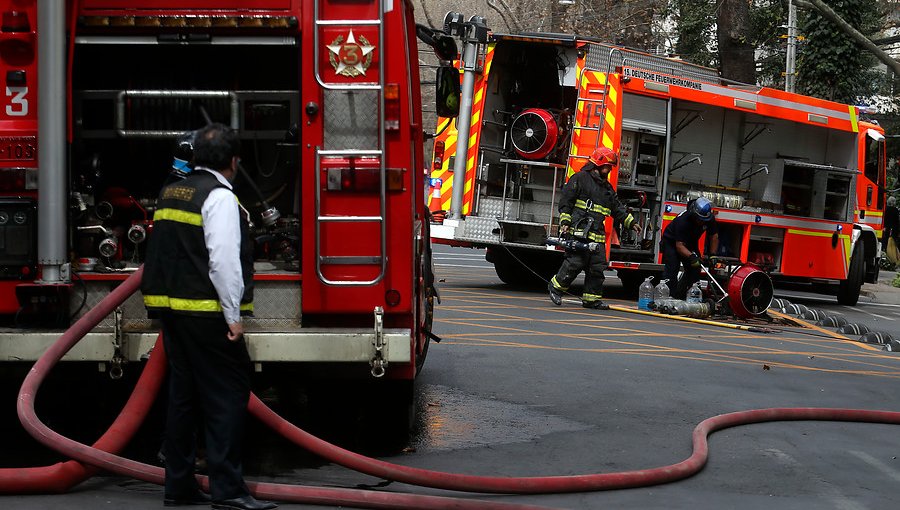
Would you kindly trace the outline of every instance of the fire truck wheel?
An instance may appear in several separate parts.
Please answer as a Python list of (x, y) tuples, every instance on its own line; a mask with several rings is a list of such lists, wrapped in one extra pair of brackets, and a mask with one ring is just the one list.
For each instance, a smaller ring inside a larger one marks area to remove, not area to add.
[(837, 300), (839, 304), (853, 306), (857, 304), (864, 277), (865, 267), (865, 262), (862, 242), (858, 241), (852, 253), (847, 279), (840, 282), (837, 293)]
[(431, 332), (433, 323), (434, 301), (434, 297), (431, 291), (426, 290), (427, 296), (425, 306), (425, 315), (423, 327), (422, 329), (424, 338), (422, 339), (423, 345), (421, 353), (416, 353), (415, 362), (416, 376), (418, 377), (422, 370), (427, 356), (431, 338), (429, 334)]
[(562, 260), (554, 253), (548, 253), (544, 251), (530, 250), (514, 250), (510, 254), (504, 247), (492, 249), (490, 259), (500, 280), (508, 285), (516, 287), (542, 289), (546, 287), (547, 282), (558, 270)]

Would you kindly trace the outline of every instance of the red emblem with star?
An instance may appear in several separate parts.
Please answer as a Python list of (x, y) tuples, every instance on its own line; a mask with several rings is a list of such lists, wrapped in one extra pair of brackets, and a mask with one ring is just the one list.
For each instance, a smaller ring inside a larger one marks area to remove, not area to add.
[(375, 48), (365, 37), (360, 35), (358, 40), (351, 29), (345, 40), (344, 35), (338, 35), (331, 44), (326, 46), (329, 52), (329, 61), (334, 68), (336, 74), (352, 78), (365, 75), (373, 60)]

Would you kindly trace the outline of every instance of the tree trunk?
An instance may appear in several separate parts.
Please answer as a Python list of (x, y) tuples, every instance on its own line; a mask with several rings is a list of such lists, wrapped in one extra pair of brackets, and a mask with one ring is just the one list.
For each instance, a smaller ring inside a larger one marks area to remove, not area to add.
[(744, 83), (756, 84), (756, 77), (754, 47), (749, 41), (748, 33), (749, 27), (749, 2), (745, 0), (719, 0), (717, 20), (717, 36), (721, 73), (724, 78)]

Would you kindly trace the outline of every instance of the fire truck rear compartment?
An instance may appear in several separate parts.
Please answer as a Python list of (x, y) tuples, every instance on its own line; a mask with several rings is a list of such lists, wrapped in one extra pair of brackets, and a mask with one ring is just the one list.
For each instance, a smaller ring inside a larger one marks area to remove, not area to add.
[[(70, 177), (73, 267), (74, 283), (59, 324), (86, 314), (126, 276), (119, 272), (143, 262), (143, 242), (127, 233), (133, 225), (149, 225), (158, 192), (171, 171), (176, 134), (200, 128), (209, 120), (237, 126), (242, 140), (241, 162), (267, 201), (282, 211), (282, 220), (271, 230), (256, 229), (256, 316), (247, 320), (251, 352), (256, 363), (296, 360), (362, 364), (367, 374), (374, 337), (381, 335), (387, 363), (410, 363), (410, 331), (386, 318), (384, 330), (375, 335), (371, 311), (365, 318), (347, 317), (342, 328), (301, 326), (301, 301), (298, 150), (299, 50), (288, 37), (277, 44), (256, 44), (251, 37), (236, 45), (136, 43), (136, 39), (93, 36), (77, 38), (72, 79), (72, 135)], [(108, 315), (66, 359), (70, 361), (100, 361), (103, 368), (116, 359), (136, 361), (147, 354), (155, 339), (159, 325), (147, 317), (140, 294), (133, 295), (120, 308), (121, 313)], [(34, 360), (59, 335), (46, 320), (40, 308), (23, 307), (12, 326), (32, 329), (27, 341), (13, 329), (0, 328), (0, 342), (7, 354), (21, 360)], [(259, 226), (260, 200), (240, 175), (234, 185), (241, 201)], [(101, 243), (112, 239), (109, 252), (100, 252)]]
[[(73, 131), (71, 189), (85, 199), (87, 208), (75, 220), (87, 224), (102, 222), (107, 229), (127, 229), (131, 222), (143, 220), (171, 168), (175, 136), (204, 126), (209, 120), (237, 127), (242, 139), (241, 163), (259, 188), (264, 199), (279, 209), (289, 224), (299, 211), (297, 161), (299, 105), (299, 58), (296, 46), (252, 44), (249, 39), (244, 45), (188, 44), (128, 44), (129, 40), (109, 38), (76, 45), (73, 85)], [(280, 246), (285, 239), (267, 240), (258, 259), (296, 259), (299, 255), (298, 246)], [(262, 202), (240, 175), (236, 181), (236, 193), (258, 224)], [(97, 231), (81, 236), (76, 245), (79, 256), (96, 257), (96, 241)], [(140, 249), (121, 239), (122, 251), (112, 258), (140, 261)], [(102, 201), (113, 206), (111, 213), (105, 203), (98, 216), (95, 209)]]

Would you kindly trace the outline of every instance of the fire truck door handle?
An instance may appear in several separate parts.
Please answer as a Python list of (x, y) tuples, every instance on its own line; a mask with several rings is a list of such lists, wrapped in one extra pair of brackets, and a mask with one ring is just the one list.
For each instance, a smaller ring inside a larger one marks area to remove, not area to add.
[(867, 186), (866, 201), (866, 205), (871, 207), (873, 191), (873, 187), (870, 185)]

